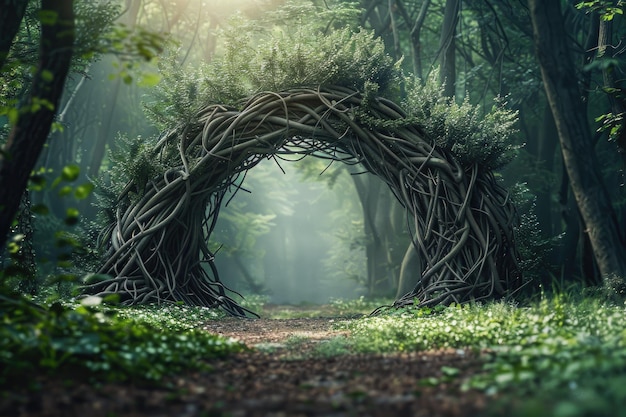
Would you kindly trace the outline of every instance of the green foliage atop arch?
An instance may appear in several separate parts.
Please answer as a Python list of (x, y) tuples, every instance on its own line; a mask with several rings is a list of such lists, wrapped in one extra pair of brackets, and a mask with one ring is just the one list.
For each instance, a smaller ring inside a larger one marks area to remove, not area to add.
[(370, 31), (362, 30), (355, 32), (346, 28), (324, 34), (320, 32), (308, 32), (306, 26), (291, 34), (280, 31), (270, 32), (256, 38), (236, 26), (226, 33), (225, 52), (223, 56), (193, 71), (181, 69), (173, 57), (162, 64), (163, 82), (158, 86), (156, 95), (146, 106), (148, 114), (157, 125), (164, 129), (176, 127), (184, 120), (191, 120), (198, 110), (208, 103), (217, 103), (239, 107), (245, 98), (262, 91), (280, 91), (295, 87), (313, 87), (321, 85), (333, 85), (346, 87), (359, 91), (365, 91), (367, 85), (375, 84), (379, 95), (398, 96), (402, 75), (398, 64), (385, 53), (383, 42)]

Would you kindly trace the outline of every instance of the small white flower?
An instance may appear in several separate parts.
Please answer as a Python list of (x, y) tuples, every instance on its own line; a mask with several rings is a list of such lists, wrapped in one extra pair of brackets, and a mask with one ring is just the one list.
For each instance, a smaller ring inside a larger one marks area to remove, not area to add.
[(101, 304), (103, 300), (101, 297), (95, 296), (87, 296), (81, 300), (81, 305), (86, 306), (97, 306)]

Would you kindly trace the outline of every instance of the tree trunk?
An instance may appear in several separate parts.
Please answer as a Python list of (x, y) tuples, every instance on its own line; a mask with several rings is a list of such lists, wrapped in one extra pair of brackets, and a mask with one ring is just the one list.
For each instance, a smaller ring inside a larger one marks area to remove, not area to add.
[(74, 39), (74, 23), (73, 0), (42, 0), (42, 10), (56, 17), (42, 22), (41, 48), (39, 65), (33, 80), (31, 91), (19, 109), (19, 119), (11, 131), (0, 158), (0, 247), (4, 247), (9, 230), (17, 212), (22, 194), (26, 187), (29, 176), (45, 143), (63, 92), (64, 84), (69, 70)]
[[(104, 102), (108, 104), (106, 110), (107, 114), (100, 123), (95, 142), (92, 147), (91, 153), (89, 157), (89, 167), (88, 174), (90, 178), (98, 178), (102, 162), (106, 154), (106, 148), (110, 141), (115, 136), (111, 132), (116, 114), (117, 106), (122, 82), (120, 77), (116, 77), (113, 88), (108, 100), (105, 97)], [(132, 30), (136, 27), (142, 1), (140, 0), (126, 0), (126, 12), (120, 20)]]
[[(558, 134), (551, 111), (548, 104), (546, 104), (543, 112), (542, 123), (537, 136), (536, 163), (536, 168), (542, 171), (554, 172), (554, 164), (555, 154), (558, 144)], [(553, 225), (553, 206), (552, 204), (553, 190), (552, 184), (544, 184), (539, 184), (537, 195), (536, 212), (538, 221), (542, 230), (544, 237), (552, 237), (556, 234)]]
[[(615, 115), (624, 115), (626, 112), (626, 100), (624, 97), (624, 87), (623, 79), (616, 80), (616, 71), (620, 71), (615, 65), (604, 66), (602, 72), (604, 85), (604, 89), (608, 94), (609, 101), (611, 106), (611, 112)], [(612, 21), (601, 19), (598, 30), (598, 35), (597, 58), (604, 58), (607, 54), (607, 49), (612, 43), (611, 35), (612, 33)], [(618, 151), (621, 155), (622, 160), (626, 166), (626, 121), (623, 116), (619, 123), (620, 129), (620, 133), (615, 140), (618, 147)], [(610, 54), (609, 59), (617, 60), (623, 52), (620, 47), (616, 53)]]
[(456, 73), (456, 64), (455, 60), (456, 52), (455, 42), (456, 28), (458, 21), (460, 4), (458, 0), (446, 0), (446, 3), (440, 41), (439, 53), (441, 54), (440, 65), (440, 73), (441, 81), (445, 83), (444, 94), (448, 97), (454, 97), (455, 93)]
[(607, 191), (600, 175), (600, 168), (595, 154), (585, 109), (582, 101), (568, 40), (563, 24), (559, 1), (529, 0), (530, 12), (532, 21), (535, 47), (546, 92), (558, 131), (564, 163), (567, 170), (573, 192), (591, 242), (595, 258), (604, 280), (626, 277), (626, 247)]
[(420, 79), (423, 77), (422, 62), (421, 30), (425, 20), (428, 8), (431, 2), (430, 0), (425, 0), (422, 4), (420, 11), (410, 32), (411, 40), (413, 47), (413, 66), (416, 77)]
[(0, 8), (0, 68), (2, 68), (5, 62), (14, 39), (18, 31), (24, 15), (29, 0), (3, 0), (0, 4), (2, 5)]

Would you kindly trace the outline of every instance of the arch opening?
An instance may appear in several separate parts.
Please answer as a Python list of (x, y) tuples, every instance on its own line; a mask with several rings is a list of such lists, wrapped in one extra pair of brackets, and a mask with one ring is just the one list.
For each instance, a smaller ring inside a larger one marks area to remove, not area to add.
[(208, 106), (199, 112), (195, 120), (163, 134), (151, 153), (156, 168), (154, 173), (138, 183), (129, 183), (120, 196), (116, 218), (102, 233), (106, 259), (98, 273), (109, 275), (110, 279), (86, 284), (85, 291), (101, 295), (119, 294), (123, 304), (180, 302), (221, 308), (234, 315), (249, 315), (229, 294), (220, 279), (213, 254), (206, 242), (213, 232), (227, 191), (235, 188), (243, 176), (265, 158), (273, 159), (286, 155), (308, 155), (355, 166), (359, 164), (386, 184), (407, 211), (407, 229), (413, 239), (405, 257), (418, 266), (419, 276), (408, 277), (407, 293), (397, 295), (397, 306), (418, 303), (424, 306), (502, 297), (517, 289), (522, 284), (514, 235), (517, 215), (507, 193), (497, 182), (492, 172), (474, 164), (463, 166), (451, 152), (438, 146), (436, 140), (427, 136), (418, 123), (410, 119), (396, 103), (383, 98), (366, 96), (349, 88), (332, 86), (260, 93), (250, 98), (238, 109), (217, 105)]
[(288, 160), (277, 165), (273, 161), (264, 160), (247, 174), (241, 190), (234, 196), (226, 196), (228, 204), (223, 205), (212, 236), (216, 265), (224, 285), (242, 294), (259, 294), (265, 296), (269, 304), (326, 304), (332, 299), (352, 299), (364, 294), (366, 268), (362, 210), (349, 173), (338, 166), (327, 167), (323, 161), (308, 157), (303, 160)]

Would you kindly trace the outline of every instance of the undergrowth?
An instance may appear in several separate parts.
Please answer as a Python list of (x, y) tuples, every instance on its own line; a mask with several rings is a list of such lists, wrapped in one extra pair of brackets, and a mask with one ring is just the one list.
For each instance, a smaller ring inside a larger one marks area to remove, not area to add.
[(135, 381), (156, 382), (167, 376), (189, 369), (210, 369), (204, 360), (223, 356), (244, 350), (244, 346), (238, 342), (218, 336), (196, 328), (204, 320), (213, 316), (213, 312), (203, 309), (174, 306), (157, 308), (119, 309), (94, 305), (90, 303), (66, 305), (57, 302), (47, 306), (39, 305), (25, 298), (10, 298), (2, 296), (0, 300), (2, 323), (0, 330), (0, 387), (11, 385), (15, 386), (16, 382), (32, 382), (32, 375), (48, 374), (63, 375), (83, 375), (91, 381)]
[(413, 351), (441, 348), (475, 348), (485, 359), (484, 372), (465, 381), (465, 389), (478, 389), (505, 399), (497, 403), (498, 412), (505, 412), (526, 416), (550, 415), (563, 417), (572, 416), (626, 415), (626, 410), (619, 411), (626, 400), (626, 310), (623, 305), (613, 305), (594, 299), (574, 300), (561, 295), (523, 307), (503, 302), (496, 302), (484, 305), (467, 305), (436, 309), (415, 308), (389, 311), (382, 315), (342, 323), (351, 333), (351, 347), (354, 351), (371, 353)]

